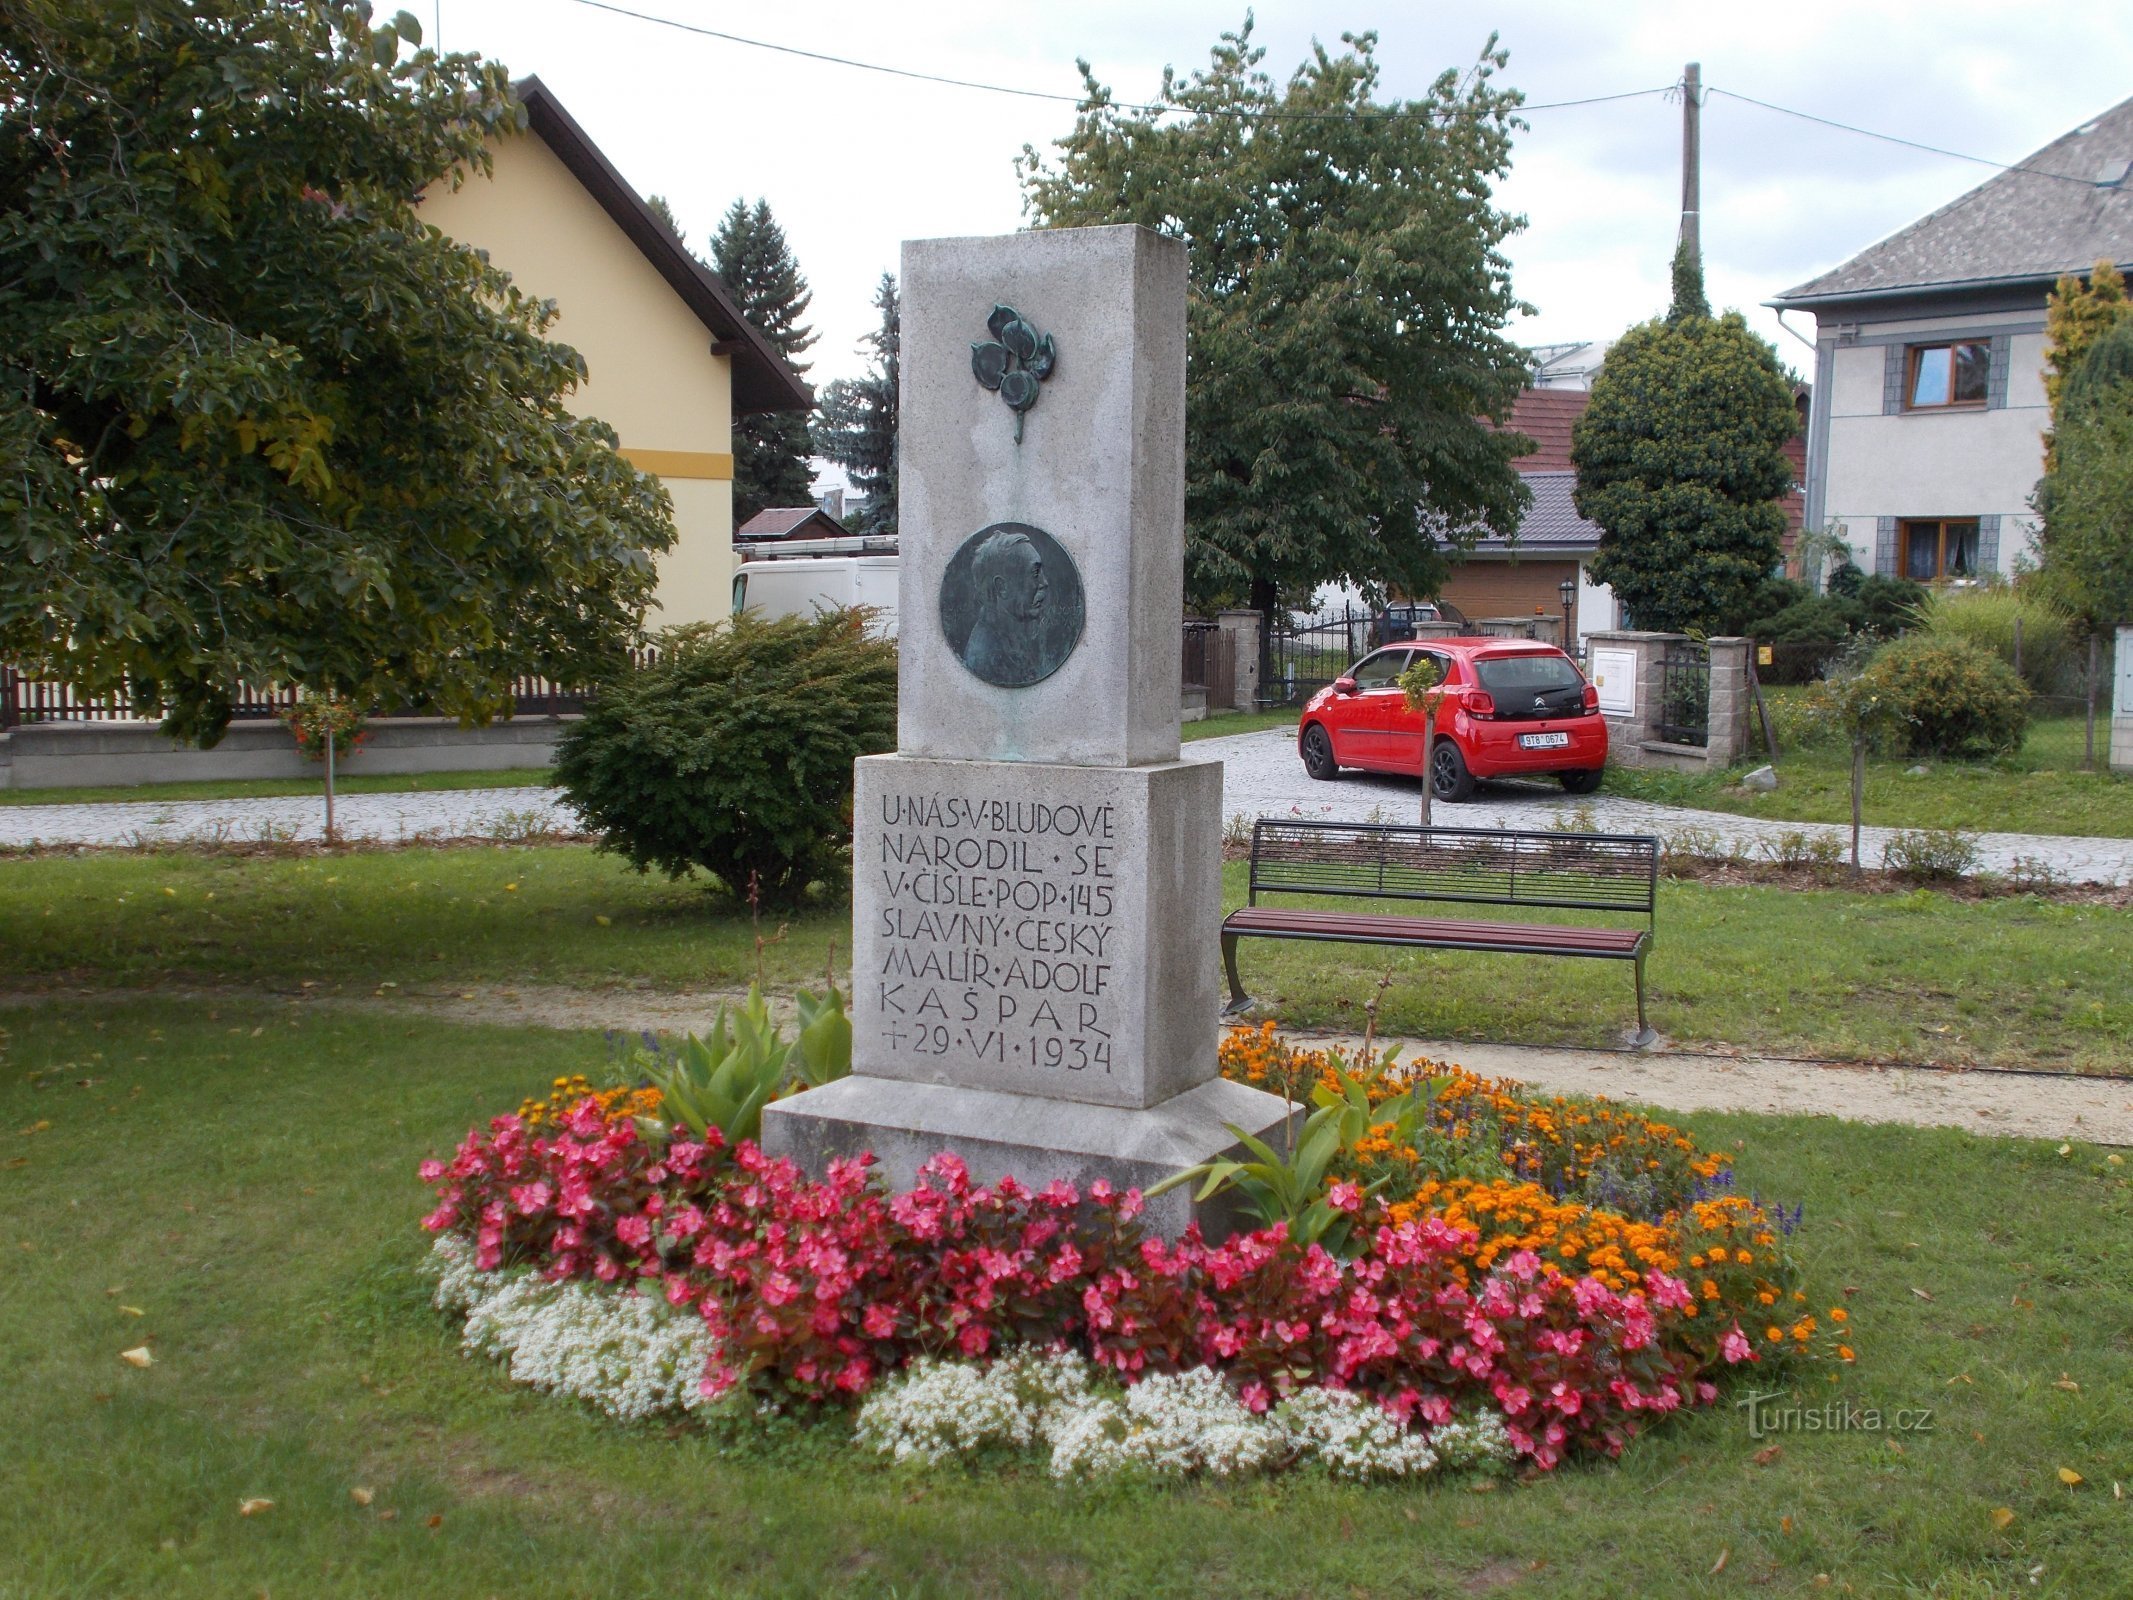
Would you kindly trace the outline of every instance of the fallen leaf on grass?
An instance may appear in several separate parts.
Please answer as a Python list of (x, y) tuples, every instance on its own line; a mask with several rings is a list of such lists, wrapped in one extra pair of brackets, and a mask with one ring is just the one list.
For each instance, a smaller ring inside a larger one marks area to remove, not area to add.
[(121, 1305), (117, 1308), (122, 1314), (134, 1317), (140, 1317), (145, 1316), (145, 1311), (137, 1307), (125, 1305)]
[(2010, 1507), (2000, 1506), (1993, 1509), (1991, 1513), (1992, 1524), (1996, 1530), (2005, 1531), (2016, 1519), (2016, 1514)]
[(1922, 1288), (1913, 1286), (1910, 1292), (1916, 1297), (1925, 1301), (1933, 1301), (1935, 1297), (1932, 1293)]
[(425, 1521), (425, 1526), (431, 1529), (435, 1529), (441, 1526), (443, 1519), (442, 1514), (431, 1514)]
[(1782, 1454), (1782, 1445), (1772, 1444), (1754, 1453), (1751, 1459), (1758, 1466), (1768, 1465)]
[(1724, 1570), (1728, 1564), (1730, 1555), (1730, 1547), (1722, 1547), (1715, 1561), (1710, 1569), (1710, 1575), (1716, 1575)]
[(1787, 1515), (1780, 1518), (1780, 1533), (1788, 1536), (1793, 1532), (1794, 1520), (1792, 1516)]
[(120, 1359), (137, 1368), (147, 1368), (152, 1365), (154, 1359), (151, 1352), (146, 1346), (140, 1346), (120, 1353)]
[(2069, 1374), (2062, 1372), (2059, 1378), (2055, 1380), (2052, 1386), (2065, 1391), (2077, 1393), (2081, 1390), (2079, 1383), (2071, 1379)]
[(353, 1487), (350, 1491), (350, 1497), (357, 1505), (366, 1507), (373, 1503), (374, 1491), (367, 1487)]
[(377, 1515), (380, 1521), (389, 1522), (397, 1519), (399, 1515), (398, 1509), (388, 1508), (379, 1511)]
[(2062, 1484), (2070, 1488), (2080, 1486), (2085, 1480), (2081, 1474), (2070, 1468), (2062, 1466), (2057, 1469), (2057, 1477)]
[(250, 1517), (264, 1513), (274, 1507), (274, 1501), (266, 1498), (248, 1498), (240, 1501), (238, 1511), (241, 1516)]

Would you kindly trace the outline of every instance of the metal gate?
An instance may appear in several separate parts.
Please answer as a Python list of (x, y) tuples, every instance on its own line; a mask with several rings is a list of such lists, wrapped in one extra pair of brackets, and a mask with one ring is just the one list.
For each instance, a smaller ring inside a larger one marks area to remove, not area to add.
[(1660, 705), (1656, 731), (1660, 741), (1701, 747), (1707, 745), (1710, 690), (1710, 659), (1708, 645), (1692, 642), (1669, 644), (1662, 657)]

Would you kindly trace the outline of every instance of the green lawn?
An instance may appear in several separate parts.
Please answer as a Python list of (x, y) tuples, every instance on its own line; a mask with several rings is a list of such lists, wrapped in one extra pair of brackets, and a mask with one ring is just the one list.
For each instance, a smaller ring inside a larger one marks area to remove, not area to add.
[[(2084, 727), (2080, 717), (2055, 717), (2034, 722), (2020, 754), (1994, 763), (1973, 763), (1878, 757), (1870, 760), (1864, 802), (1864, 821), (1880, 826), (2133, 838), (2133, 776), (2080, 771)], [(1848, 752), (1835, 746), (1791, 746), (1777, 764), (1780, 788), (1769, 794), (1738, 789), (1742, 772), (1763, 761), (1759, 755), (1728, 772), (1704, 775), (1609, 766), (1604, 791), (1632, 798), (1777, 820), (1844, 823), (1850, 822), (1850, 765)], [(2099, 766), (2108, 747), (2108, 718), (2099, 724)], [(1929, 768), (1922, 776), (1909, 775), (1920, 764)]]
[[(1932, 1410), (1930, 1431), (1751, 1437), (1734, 1407), (1669, 1422), (1614, 1465), (1577, 1466), (1522, 1488), (1343, 1488), (1315, 1478), (1160, 1489), (1055, 1487), (1038, 1471), (901, 1473), (853, 1457), (829, 1426), (735, 1452), (692, 1430), (625, 1426), (515, 1387), (457, 1352), (455, 1332), (425, 1304), (414, 1162), (556, 1074), (601, 1060), (597, 1037), (307, 1013), (280, 1004), (158, 1002), (0, 1010), (0, 1349), (8, 1352), (7, 1488), (0, 1500), (0, 1596), (316, 1595), (1341, 1597), (2123, 1594), (2133, 1511), (2113, 1490), (2133, 1474), (2133, 1188), (2094, 1151), (1822, 1120), (1703, 1116), (1684, 1119), (1703, 1143), (1739, 1151), (1742, 1187), (1806, 1203), (1801, 1246), (1828, 1303), (1848, 1303), (1862, 1359), (1836, 1382), (1806, 1381), (1801, 1404)], [(119, 1353), (145, 1344), (155, 1364), (137, 1371)]]
[[(127, 786), (64, 787), (37, 789), (0, 789), (0, 806), (212, 800), (322, 794), (322, 778), (202, 780)], [(535, 767), (394, 775), (336, 774), (337, 795), (548, 786), (551, 775), (547, 767)]]
[[(380, 986), (537, 982), (683, 989), (745, 986), (756, 966), (747, 911), (699, 887), (640, 876), (586, 846), (352, 851), (335, 856), (117, 852), (0, 862), (0, 947), (10, 951), (7, 982), (135, 986), (171, 982), (370, 992)], [(1780, 1053), (2124, 1071), (2133, 1057), (2133, 921), (2123, 909), (2013, 897), (1966, 901), (1928, 890), (1895, 895), (1663, 881), (1656, 945), (1649, 967), (1652, 1022), (1671, 1038)], [(1616, 1043), (1635, 1017), (1628, 964), (1256, 941), (1242, 947), (1246, 985), (1290, 1024), (1358, 1028), (1379, 973), (1395, 972), (1379, 1026), (1404, 1036), (1593, 1045)], [(842, 901), (795, 916), (763, 962), (773, 987), (814, 983), (832, 958), (847, 965), (851, 924)], [(1224, 869), (1228, 905), (1243, 901), (1244, 865)]]
[(1180, 736), (1185, 742), (1248, 733), (1277, 728), (1294, 728), (1298, 721), (1298, 711), (1292, 707), (1249, 712), (1227, 712), (1214, 715), (1200, 722), (1184, 724)]

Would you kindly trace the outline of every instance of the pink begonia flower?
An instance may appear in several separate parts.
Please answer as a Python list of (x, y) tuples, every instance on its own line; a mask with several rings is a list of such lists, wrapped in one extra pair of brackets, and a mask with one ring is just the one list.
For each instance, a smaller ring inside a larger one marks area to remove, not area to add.
[(429, 1159), (421, 1162), (418, 1168), (418, 1175), (424, 1183), (434, 1183), (446, 1173), (445, 1164), (434, 1159)]
[(878, 1302), (868, 1306), (862, 1318), (862, 1328), (869, 1337), (880, 1339), (888, 1338), (896, 1330), (896, 1313), (888, 1306)]
[(1507, 1258), (1504, 1264), (1504, 1270), (1521, 1281), (1530, 1283), (1540, 1274), (1542, 1263), (1538, 1255), (1527, 1249), (1520, 1249)]
[(1756, 1357), (1753, 1347), (1736, 1325), (1725, 1334), (1721, 1341), (1721, 1355), (1728, 1364), (1737, 1364), (1743, 1361), (1754, 1361)]
[(1424, 1420), (1433, 1426), (1443, 1426), (1453, 1419), (1454, 1410), (1449, 1400), (1441, 1394), (1424, 1395), (1419, 1403), (1418, 1409)]
[(641, 1248), (648, 1244), (651, 1236), (651, 1222), (642, 1215), (627, 1215), (617, 1219), (615, 1223), (615, 1235), (624, 1243), (634, 1248)]
[(1272, 1403), (1272, 1396), (1264, 1384), (1255, 1380), (1242, 1386), (1239, 1392), (1239, 1400), (1252, 1413), (1263, 1413), (1269, 1409)]

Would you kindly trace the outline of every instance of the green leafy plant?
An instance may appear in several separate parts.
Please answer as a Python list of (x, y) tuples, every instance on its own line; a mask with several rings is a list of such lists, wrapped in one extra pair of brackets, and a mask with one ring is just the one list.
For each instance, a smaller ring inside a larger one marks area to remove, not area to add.
[(2031, 694), (2009, 664), (1971, 640), (1921, 632), (1894, 639), (1877, 651), (1858, 677), (1856, 693), (1883, 702), (1894, 715), (1884, 720), (1885, 740), (1900, 737), (1901, 753), (1956, 758), (1988, 758), (2018, 751), (2027, 732)]
[(1967, 641), (2005, 661), (2036, 694), (2060, 692), (2079, 672), (2073, 629), (2065, 613), (2041, 595), (2036, 586), (2001, 584), (1971, 590), (1928, 593), (1917, 608), (1918, 630), (1936, 638)]
[(672, 1054), (638, 1055), (640, 1073), (661, 1095), (663, 1117), (637, 1119), (648, 1137), (665, 1138), (677, 1125), (699, 1141), (716, 1127), (728, 1144), (760, 1138), (763, 1107), (797, 1087), (818, 1087), (850, 1074), (852, 1031), (841, 994), (833, 987), (820, 996), (802, 990), (796, 997), (800, 1023), (795, 1038), (784, 1039), (760, 987), (752, 986), (744, 1002), (730, 1011), (722, 1004), (706, 1036), (687, 1035)]
[(1929, 829), (1897, 832), (1884, 845), (1883, 867), (1895, 874), (1920, 882), (1948, 882), (1975, 871), (1981, 858), (1973, 835), (1954, 829)]
[(656, 868), (675, 879), (704, 869), (740, 896), (754, 880), (766, 905), (792, 906), (817, 882), (833, 893), (848, 879), (854, 759), (892, 747), (895, 729), (896, 654), (892, 643), (867, 637), (863, 611), (825, 611), (813, 617), (765, 621), (743, 614), (723, 628), (691, 627), (665, 635), (658, 659), (605, 685), (581, 721), (559, 739), (554, 778), (606, 850), (626, 857), (640, 872)]

